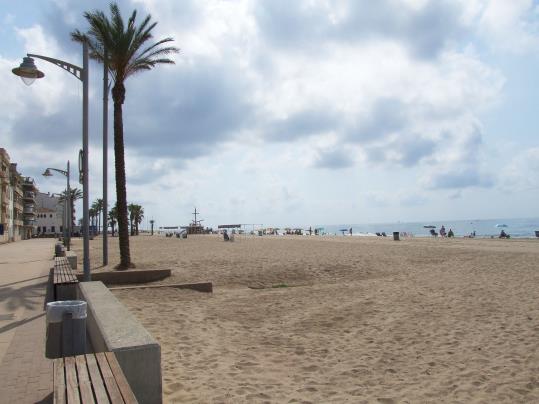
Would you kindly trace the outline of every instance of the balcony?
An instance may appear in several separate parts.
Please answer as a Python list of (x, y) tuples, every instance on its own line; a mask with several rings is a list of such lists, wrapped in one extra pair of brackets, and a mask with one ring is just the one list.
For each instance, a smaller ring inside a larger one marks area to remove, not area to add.
[(33, 205), (25, 205), (23, 209), (23, 213), (26, 214), (35, 214), (35, 209)]
[(24, 219), (23, 224), (24, 222), (24, 226), (34, 226), (35, 224), (35, 219)]
[(34, 192), (26, 191), (23, 195), (23, 199), (28, 200), (35, 200), (35, 194)]

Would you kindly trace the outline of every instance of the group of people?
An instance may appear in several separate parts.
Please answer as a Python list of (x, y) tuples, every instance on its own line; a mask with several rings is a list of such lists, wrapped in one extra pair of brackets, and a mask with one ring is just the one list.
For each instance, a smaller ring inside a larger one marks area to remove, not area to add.
[[(450, 237), (448, 238), (454, 237), (454, 233), (450, 227), (449, 231), (446, 233), (445, 225), (442, 225), (439, 231), (440, 236), (443, 237)], [(507, 234), (502, 228), (499, 238), (505, 238), (509, 239), (511, 235)], [(468, 237), (473, 239), (476, 235), (475, 229)], [(433, 231), (431, 231), (431, 233), (436, 233)]]
[(444, 225), (442, 225), (440, 229), (439, 233), (441, 237), (447, 237), (449, 238), (454, 237), (454, 233), (451, 227), (447, 233)]

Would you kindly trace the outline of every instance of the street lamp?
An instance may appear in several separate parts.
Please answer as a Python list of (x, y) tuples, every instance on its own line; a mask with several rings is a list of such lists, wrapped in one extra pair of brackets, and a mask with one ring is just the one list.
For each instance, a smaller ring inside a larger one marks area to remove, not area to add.
[(42, 175), (48, 177), (52, 176), (51, 170), (59, 173), (63, 175), (67, 178), (67, 183), (66, 194), (64, 199), (65, 203), (64, 215), (66, 219), (64, 223), (64, 243), (68, 251), (70, 250), (70, 242), (72, 230), (71, 227), (72, 212), (71, 211), (71, 200), (70, 177), (70, 163), (68, 159), (67, 164), (67, 170), (63, 170), (54, 168), (47, 168)]
[(41, 59), (51, 63), (67, 71), (81, 81), (83, 86), (83, 108), (82, 131), (82, 174), (83, 196), (83, 259), (84, 281), (91, 281), (89, 251), (89, 223), (88, 219), (89, 201), (88, 170), (88, 94), (89, 76), (88, 47), (87, 43), (83, 42), (83, 68), (60, 60), (44, 56), (33, 54), (27, 54), (20, 66), (11, 70), (13, 73), (21, 78), (25, 84), (30, 85), (36, 79), (44, 77), (44, 73), (38, 70), (34, 63), (33, 58)]

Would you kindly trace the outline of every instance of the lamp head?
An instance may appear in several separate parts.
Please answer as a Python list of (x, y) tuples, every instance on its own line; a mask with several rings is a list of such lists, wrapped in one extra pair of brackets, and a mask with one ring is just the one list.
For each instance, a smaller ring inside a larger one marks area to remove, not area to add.
[(19, 76), (26, 85), (31, 85), (36, 79), (45, 77), (44, 73), (37, 69), (34, 62), (34, 59), (30, 57), (24, 57), (22, 62), (18, 68), (12, 69), (13, 74)]
[(48, 167), (42, 175), (48, 177), (52, 176), (53, 174), (51, 173), (49, 168)]

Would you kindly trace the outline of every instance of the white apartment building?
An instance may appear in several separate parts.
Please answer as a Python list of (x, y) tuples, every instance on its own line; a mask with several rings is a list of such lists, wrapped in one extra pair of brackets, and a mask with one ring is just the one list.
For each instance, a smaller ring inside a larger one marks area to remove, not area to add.
[(54, 196), (48, 193), (44, 193), (38, 192), (36, 196), (36, 223), (38, 236), (58, 236), (63, 233), (64, 219), (64, 205), (58, 196)]

